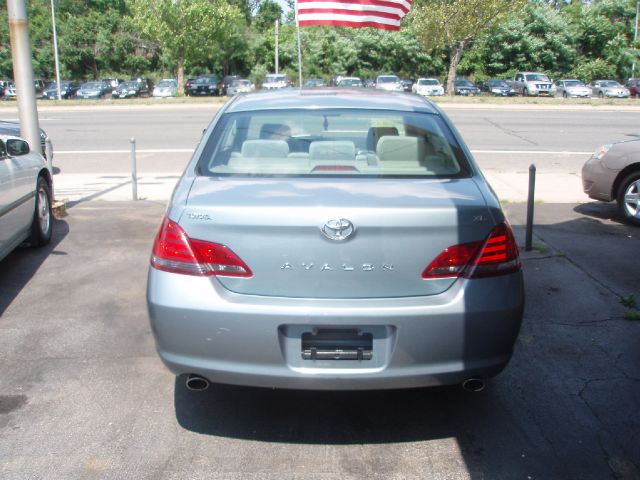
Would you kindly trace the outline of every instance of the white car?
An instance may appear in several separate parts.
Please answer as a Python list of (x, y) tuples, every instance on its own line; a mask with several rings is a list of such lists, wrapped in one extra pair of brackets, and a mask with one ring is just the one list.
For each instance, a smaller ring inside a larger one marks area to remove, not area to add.
[(152, 96), (156, 98), (160, 98), (175, 97), (178, 91), (178, 87), (177, 80), (173, 79), (163, 79), (153, 88)]
[(420, 78), (412, 87), (413, 93), (424, 96), (444, 96), (444, 88), (438, 79), (434, 78)]
[(227, 95), (230, 96), (240, 93), (248, 93), (255, 90), (255, 86), (250, 80), (246, 79), (238, 79), (233, 81), (227, 89)]
[(52, 235), (52, 223), (51, 194), (52, 180), (43, 158), (39, 153), (31, 153), (28, 143), (21, 138), (7, 135), (0, 135), (0, 260), (7, 256), (16, 247), (26, 241), (33, 246), (41, 246), (49, 243)]
[(377, 77), (376, 82), (376, 88), (381, 90), (390, 91), (403, 92), (404, 88), (399, 78), (395, 75), (382, 75)]
[(262, 85), (263, 89), (271, 90), (272, 89), (280, 89), (288, 87), (288, 80), (286, 75), (278, 74), (267, 74)]

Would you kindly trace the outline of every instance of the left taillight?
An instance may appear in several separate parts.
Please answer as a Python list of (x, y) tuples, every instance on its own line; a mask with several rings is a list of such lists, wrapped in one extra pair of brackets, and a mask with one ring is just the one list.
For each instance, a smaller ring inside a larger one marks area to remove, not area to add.
[(251, 277), (253, 272), (233, 251), (224, 245), (189, 238), (186, 233), (177, 223), (165, 218), (157, 235), (152, 249), (151, 262), (152, 267), (167, 272), (199, 276), (218, 276)]
[(493, 229), (485, 241), (460, 244), (447, 248), (432, 261), (422, 273), (422, 278), (428, 279), (441, 278), (454, 278), (458, 277), (471, 278), (480, 278), (503, 275), (518, 271), (521, 267), (517, 245), (511, 229), (506, 223), (501, 223)]

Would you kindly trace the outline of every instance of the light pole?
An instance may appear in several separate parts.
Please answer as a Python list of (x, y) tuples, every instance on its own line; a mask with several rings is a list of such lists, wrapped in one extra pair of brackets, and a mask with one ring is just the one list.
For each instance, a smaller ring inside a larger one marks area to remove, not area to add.
[(52, 21), (52, 25), (54, 45), (54, 56), (56, 75), (57, 94), (58, 100), (61, 100), (61, 87), (60, 82), (59, 63), (58, 50), (57, 35), (55, 15), (55, 9), (54, 0), (51, 0)]

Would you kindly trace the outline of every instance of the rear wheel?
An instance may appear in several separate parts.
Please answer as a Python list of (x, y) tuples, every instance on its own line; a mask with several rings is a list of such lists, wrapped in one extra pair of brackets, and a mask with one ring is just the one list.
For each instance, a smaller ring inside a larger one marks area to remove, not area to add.
[(564, 99), (568, 98), (568, 96), (566, 92), (563, 92), (563, 98), (566, 98)]
[(598, 96), (601, 100), (602, 98), (603, 100), (604, 96), (603, 92), (599, 92)]
[(36, 247), (45, 245), (50, 242), (52, 234), (52, 220), (51, 197), (50, 189), (48, 183), (43, 177), (39, 177), (37, 184), (35, 209), (32, 223), (30, 240), (29, 241), (30, 245)]
[(640, 171), (635, 171), (624, 178), (621, 182), (617, 197), (617, 204), (619, 212), (628, 222), (636, 225), (640, 225)]
[(529, 92), (527, 88), (524, 88), (522, 94), (524, 97), (529, 96)]

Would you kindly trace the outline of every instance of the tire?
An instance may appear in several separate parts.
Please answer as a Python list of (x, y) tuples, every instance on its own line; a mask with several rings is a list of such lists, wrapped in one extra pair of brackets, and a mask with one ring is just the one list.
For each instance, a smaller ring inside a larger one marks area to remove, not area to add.
[(603, 100), (604, 96), (603, 92), (599, 92), (598, 96), (601, 100), (602, 98)]
[(640, 226), (640, 171), (633, 171), (623, 179), (618, 190), (617, 199), (616, 197), (618, 210), (621, 216), (629, 223)]
[(51, 194), (49, 186), (45, 178), (41, 176), (37, 180), (36, 198), (34, 216), (32, 223), (31, 232), (29, 243), (32, 247), (37, 247), (46, 245), (51, 241), (53, 223), (52, 222)]
[(566, 98), (564, 99), (568, 98), (568, 96), (566, 92), (563, 92), (563, 98)]
[(529, 93), (527, 88), (524, 88), (522, 92), (523, 97), (525, 97), (529, 96)]

